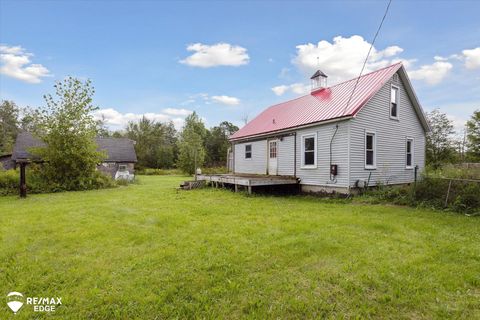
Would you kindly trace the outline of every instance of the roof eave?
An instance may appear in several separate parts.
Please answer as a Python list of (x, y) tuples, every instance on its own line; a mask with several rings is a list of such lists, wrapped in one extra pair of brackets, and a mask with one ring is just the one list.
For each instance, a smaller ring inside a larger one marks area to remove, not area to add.
[(266, 137), (279, 134), (310, 127), (320, 125), (326, 124), (334, 122), (344, 121), (353, 118), (352, 115), (343, 116), (331, 119), (320, 121), (314, 122), (307, 124), (286, 128), (272, 131), (255, 134), (243, 136), (236, 138), (229, 138), (229, 142), (236, 142), (244, 140), (248, 140), (257, 138), (262, 137)]

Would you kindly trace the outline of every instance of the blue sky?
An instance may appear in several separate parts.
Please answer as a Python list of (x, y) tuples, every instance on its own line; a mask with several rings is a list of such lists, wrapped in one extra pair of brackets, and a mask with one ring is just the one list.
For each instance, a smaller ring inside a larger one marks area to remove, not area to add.
[[(321, 69), (327, 73), (331, 84), (357, 75), (387, 3), (383, 1), (314, 2), (226, 1), (209, 2), (195, 1), (175, 2), (145, 1), (13, 1), (1, 0), (0, 5), (0, 33), (1, 53), (0, 98), (14, 100), (20, 105), (38, 106), (43, 104), (43, 94), (53, 92), (53, 83), (68, 75), (91, 79), (96, 89), (95, 103), (99, 106), (112, 128), (120, 128), (126, 121), (138, 118), (143, 114), (160, 121), (173, 119), (179, 127), (185, 114), (195, 109), (210, 127), (226, 119), (240, 125), (245, 116), (252, 118), (269, 105), (292, 98), (308, 91), (309, 75), (316, 69), (318, 55)], [(427, 112), (436, 107), (449, 114), (458, 126), (480, 107), (480, 1), (406, 1), (394, 0), (375, 46), (375, 51), (367, 66), (367, 72), (400, 60), (405, 62), (421, 104)]]

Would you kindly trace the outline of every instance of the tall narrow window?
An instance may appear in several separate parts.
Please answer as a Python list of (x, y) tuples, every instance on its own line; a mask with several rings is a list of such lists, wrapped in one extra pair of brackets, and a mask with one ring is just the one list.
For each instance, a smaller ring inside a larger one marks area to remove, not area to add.
[(375, 133), (371, 132), (366, 132), (365, 137), (365, 168), (368, 169), (375, 169), (376, 165), (376, 138)]
[(411, 138), (407, 138), (406, 143), (406, 168), (413, 168), (413, 156), (414, 140)]
[(393, 86), (391, 88), (391, 93), (390, 112), (390, 117), (396, 119), (398, 119), (398, 88)]
[(310, 134), (308, 135), (302, 136), (302, 167), (305, 168), (315, 168), (316, 166), (316, 134)]
[(252, 145), (245, 145), (245, 159), (251, 159), (252, 157)]
[(270, 142), (269, 143), (269, 157), (272, 159), (277, 158), (277, 143), (276, 141), (272, 141)]

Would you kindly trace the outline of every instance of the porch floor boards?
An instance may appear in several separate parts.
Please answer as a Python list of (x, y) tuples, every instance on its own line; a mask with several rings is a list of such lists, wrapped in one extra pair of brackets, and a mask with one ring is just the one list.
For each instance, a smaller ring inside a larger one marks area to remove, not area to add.
[(236, 191), (238, 190), (238, 186), (242, 186), (247, 187), (249, 193), (253, 192), (252, 191), (252, 187), (264, 186), (283, 185), (295, 185), (299, 183), (299, 181), (297, 178), (290, 176), (274, 176), (266, 175), (244, 174), (204, 174), (200, 175), (197, 175), (197, 180), (205, 181), (211, 183), (215, 186), (218, 186), (218, 184), (229, 184), (234, 185)]

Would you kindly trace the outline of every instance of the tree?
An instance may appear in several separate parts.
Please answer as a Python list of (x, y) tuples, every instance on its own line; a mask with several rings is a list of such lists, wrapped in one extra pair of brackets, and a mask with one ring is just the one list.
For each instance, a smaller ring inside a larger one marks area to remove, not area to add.
[(14, 143), (19, 130), (19, 109), (13, 101), (3, 100), (1, 101), (0, 108), (0, 155), (7, 154), (12, 152)]
[(97, 122), (93, 119), (92, 112), (99, 109), (92, 104), (92, 98), (94, 94), (94, 89), (91, 85), (90, 79), (84, 82), (71, 77), (55, 84), (56, 98), (49, 94), (44, 96), (47, 105), (39, 109), (39, 125), (35, 134), (46, 143), (46, 147), (36, 148), (31, 152), (41, 157), (45, 161), (42, 170), (42, 175), (47, 182), (66, 190), (77, 190), (91, 188), (96, 176), (96, 165), (103, 160), (105, 155), (97, 151), (97, 146), (95, 139), (97, 132)]
[(180, 169), (186, 173), (191, 174), (195, 173), (195, 166), (198, 167), (202, 166), (205, 160), (205, 154), (204, 142), (207, 135), (207, 130), (197, 114), (194, 112), (185, 118), (185, 124), (178, 140), (178, 148), (179, 152), (178, 156), (177, 165)]
[(232, 123), (225, 121), (216, 126), (211, 128), (209, 132), (205, 142), (205, 146), (207, 153), (207, 161), (208, 165), (213, 166), (224, 165), (226, 164), (227, 152), (230, 146), (230, 142), (228, 141), (228, 137), (240, 129)]
[(471, 118), (466, 124), (467, 128), (468, 153), (468, 159), (475, 161), (480, 161), (480, 110), (475, 110)]
[(448, 119), (446, 114), (442, 113), (439, 109), (434, 109), (433, 111), (427, 114), (427, 118), (430, 125), (431, 131), (427, 136), (426, 151), (427, 163), (434, 168), (438, 168), (444, 163), (452, 161), (455, 155), (455, 151), (452, 142), (452, 136), (454, 133), (454, 128), (452, 122)]
[(136, 142), (135, 147), (137, 155), (139, 167), (158, 168), (170, 168), (174, 165), (176, 157), (176, 137), (177, 133), (172, 122), (168, 123), (161, 123), (153, 121), (144, 117), (136, 122), (129, 122), (126, 129), (126, 136)]

